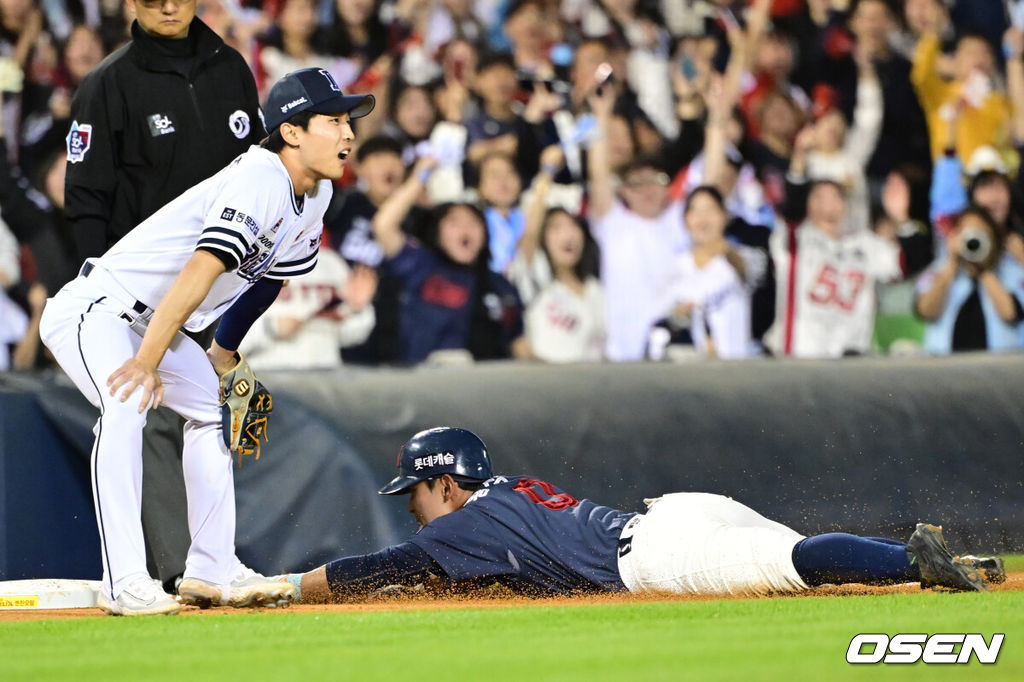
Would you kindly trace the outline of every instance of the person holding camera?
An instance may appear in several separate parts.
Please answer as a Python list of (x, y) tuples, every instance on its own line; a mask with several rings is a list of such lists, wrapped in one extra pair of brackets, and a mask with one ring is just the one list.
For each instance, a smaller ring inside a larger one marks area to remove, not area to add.
[(1024, 268), (1005, 252), (1005, 234), (986, 209), (972, 204), (958, 215), (946, 240), (948, 250), (922, 275), (917, 284), (918, 296), (915, 303), (915, 312), (927, 322), (924, 340), (924, 349), (933, 354), (978, 350), (1007, 350), (1021, 347), (1020, 323), (1024, 316)]

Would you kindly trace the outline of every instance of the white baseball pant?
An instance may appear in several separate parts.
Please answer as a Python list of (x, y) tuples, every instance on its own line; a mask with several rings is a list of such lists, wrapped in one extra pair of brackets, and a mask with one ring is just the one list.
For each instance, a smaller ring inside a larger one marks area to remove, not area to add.
[(805, 537), (785, 526), (764, 517), (748, 507), (725, 496), (705, 493), (674, 493), (649, 501), (648, 513), (632, 518), (621, 534), (618, 565), (622, 581), (631, 592), (664, 592), (694, 594), (760, 595), (776, 592), (794, 591), (808, 588), (794, 568), (791, 556), (794, 545)]
[[(138, 351), (150, 311), (139, 313), (132, 309), (135, 301), (108, 272), (98, 267), (65, 286), (46, 306), (40, 325), (42, 340), (81, 392), (100, 411), (91, 458), (91, 480), (102, 551), (103, 591), (112, 600), (134, 579), (148, 575), (141, 519), (142, 457), (142, 432), (147, 415), (137, 413), (143, 390), (139, 386), (125, 403), (108, 393), (107, 378)], [(218, 378), (202, 347), (179, 331), (158, 368), (165, 391), (162, 403), (185, 418), (183, 462), (191, 543), (186, 562), (185, 577), (195, 577), (220, 585), (229, 584), (240, 563), (234, 554), (235, 514), (232, 460), (222, 440)]]

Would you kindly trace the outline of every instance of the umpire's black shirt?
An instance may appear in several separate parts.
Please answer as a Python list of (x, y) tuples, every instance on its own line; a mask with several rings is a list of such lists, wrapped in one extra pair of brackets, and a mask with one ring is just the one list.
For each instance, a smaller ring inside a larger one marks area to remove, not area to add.
[(132, 41), (114, 52), (83, 80), (72, 101), (72, 125), (67, 137), (68, 160), (65, 190), (66, 211), (74, 227), (80, 260), (101, 254), (148, 216), (190, 187), (216, 173), (265, 134), (258, 107), (258, 97), (253, 75), (241, 55), (223, 42), (219, 36), (197, 18), (191, 22), (188, 38), (176, 40), (154, 38), (133, 22)]

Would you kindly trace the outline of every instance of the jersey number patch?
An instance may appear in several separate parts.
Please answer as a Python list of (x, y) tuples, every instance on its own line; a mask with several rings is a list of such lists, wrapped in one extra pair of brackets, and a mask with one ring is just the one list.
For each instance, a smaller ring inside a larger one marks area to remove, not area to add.
[[(524, 478), (519, 480), (513, 488), (514, 491), (523, 493), (535, 504), (539, 504), (556, 511), (579, 505), (579, 500), (566, 493), (557, 493), (552, 485), (546, 481), (530, 478)], [(534, 488), (539, 488), (547, 497), (543, 497)]]
[(812, 301), (821, 305), (835, 305), (847, 312), (851, 312), (855, 306), (866, 281), (866, 277), (863, 272), (855, 270), (848, 271), (841, 273), (832, 265), (826, 263), (821, 270), (814, 284), (809, 293), (809, 297)]

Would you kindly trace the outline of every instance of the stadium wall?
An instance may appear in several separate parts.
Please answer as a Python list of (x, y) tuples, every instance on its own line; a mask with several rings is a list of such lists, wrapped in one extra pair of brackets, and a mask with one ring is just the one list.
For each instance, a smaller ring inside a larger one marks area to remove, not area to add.
[[(1024, 355), (974, 355), (940, 359), (854, 359), (822, 362), (752, 361), (739, 363), (552, 366), (497, 363), (473, 367), (266, 374), (275, 395), (275, 411), (263, 457), (236, 469), (239, 557), (266, 573), (309, 568), (340, 554), (370, 551), (415, 530), (402, 501), (375, 496), (375, 489), (392, 476), (398, 447), (416, 430), (444, 423), (475, 429), (487, 442), (498, 473), (528, 473), (554, 481), (574, 494), (626, 509), (642, 509), (642, 498), (682, 490), (724, 493), (806, 534), (838, 530), (904, 539), (919, 519), (945, 524), (951, 545), (975, 551), (1023, 551), (1024, 540)], [(31, 577), (97, 577), (97, 541), (88, 492), (87, 463), (95, 411), (60, 377), (0, 377), (0, 464), (4, 475), (0, 493), (0, 579)], [(179, 571), (187, 543), (182, 482), (175, 466), (148, 462), (144, 491), (162, 504), (143, 513), (147, 534), (176, 538), (150, 561), (162, 578)]]

